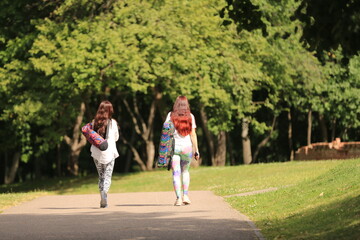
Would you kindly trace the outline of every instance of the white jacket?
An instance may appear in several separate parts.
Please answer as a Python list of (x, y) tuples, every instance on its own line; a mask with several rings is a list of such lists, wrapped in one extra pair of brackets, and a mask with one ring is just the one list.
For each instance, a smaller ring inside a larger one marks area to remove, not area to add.
[(91, 152), (91, 156), (99, 161), (99, 163), (106, 164), (110, 162), (119, 156), (119, 154), (116, 147), (116, 141), (118, 141), (119, 137), (119, 131), (118, 126), (116, 120), (112, 119), (108, 127), (110, 127), (108, 133), (107, 142), (108, 140), (108, 146), (107, 150), (103, 151), (93, 145), (92, 145), (90, 150)]

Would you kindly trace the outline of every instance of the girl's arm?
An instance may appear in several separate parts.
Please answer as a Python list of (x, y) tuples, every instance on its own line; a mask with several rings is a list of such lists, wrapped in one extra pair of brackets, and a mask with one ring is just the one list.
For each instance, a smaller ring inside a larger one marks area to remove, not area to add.
[(195, 159), (198, 160), (200, 156), (199, 153), (198, 146), (197, 135), (195, 129), (196, 131), (196, 128), (192, 128), (192, 130), (190, 134), (190, 136), (195, 152), (196, 154), (197, 152), (197, 156), (195, 153)]
[[(113, 128), (115, 132), (114, 135), (115, 133), (115, 141), (118, 141), (119, 137), (119, 127), (117, 121), (113, 119), (113, 124), (116, 126), (113, 126)], [(115, 125), (114, 123), (115, 121)]]

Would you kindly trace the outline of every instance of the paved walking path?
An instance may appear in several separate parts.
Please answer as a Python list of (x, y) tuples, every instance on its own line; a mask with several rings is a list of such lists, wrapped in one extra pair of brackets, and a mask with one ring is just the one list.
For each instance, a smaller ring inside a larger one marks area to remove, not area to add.
[(6, 210), (0, 216), (0, 239), (4, 240), (13, 239), (24, 239), (28, 240), (39, 239), (44, 239), (48, 240), (57, 239), (63, 240), (68, 239), (132, 239), (136, 240), (145, 239), (169, 239), (173, 240), (182, 239), (190, 240), (195, 239), (263, 239), (261, 233), (256, 229), (255, 225), (244, 216), (233, 209), (220, 197), (216, 196), (210, 191), (191, 191), (191, 205), (177, 207), (173, 206), (174, 198), (174, 192), (127, 193), (109, 194), (109, 208), (103, 209), (99, 208), (100, 195), (79, 195), (45, 196)]

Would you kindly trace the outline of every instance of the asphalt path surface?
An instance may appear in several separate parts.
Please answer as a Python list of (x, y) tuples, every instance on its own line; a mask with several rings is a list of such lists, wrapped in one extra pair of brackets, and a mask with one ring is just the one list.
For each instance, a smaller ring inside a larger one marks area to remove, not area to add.
[(132, 239), (136, 240), (149, 239), (169, 239), (173, 240), (182, 239), (190, 240), (195, 239), (264, 239), (260, 232), (252, 222), (245, 216), (233, 209), (221, 198), (208, 191), (190, 191), (192, 204), (184, 206), (174, 206), (175, 197), (173, 192), (125, 193), (109, 194), (109, 208), (99, 208), (100, 196), (96, 194), (86, 195), (67, 195), (45, 196), (5, 210), (0, 216), (0, 240), (17, 239), (24, 239), (28, 240), (37, 239), (87, 239)]

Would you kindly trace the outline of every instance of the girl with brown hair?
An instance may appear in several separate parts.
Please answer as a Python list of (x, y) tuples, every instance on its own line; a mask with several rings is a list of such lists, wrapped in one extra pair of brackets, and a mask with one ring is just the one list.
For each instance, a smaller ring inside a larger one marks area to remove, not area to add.
[(107, 199), (107, 194), (111, 185), (111, 181), (115, 160), (119, 155), (116, 146), (116, 142), (119, 138), (119, 129), (116, 120), (112, 119), (113, 109), (111, 102), (107, 101), (102, 101), (99, 106), (95, 117), (93, 121), (93, 129), (104, 138), (106, 138), (108, 143), (108, 148), (104, 151), (102, 151), (98, 148), (92, 145), (90, 150), (99, 175), (99, 180), (98, 184), (101, 198), (100, 205), (101, 208), (105, 208), (108, 206)]

